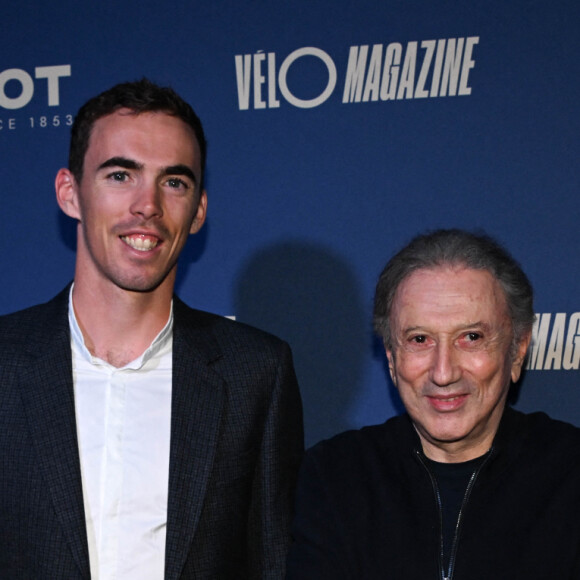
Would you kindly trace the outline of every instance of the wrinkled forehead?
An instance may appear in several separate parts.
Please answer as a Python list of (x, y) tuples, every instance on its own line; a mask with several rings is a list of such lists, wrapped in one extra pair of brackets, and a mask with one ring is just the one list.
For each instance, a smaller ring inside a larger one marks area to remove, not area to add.
[(415, 270), (403, 279), (396, 291), (391, 309), (391, 320), (395, 324), (403, 318), (407, 319), (411, 317), (419, 325), (424, 320), (436, 320), (441, 325), (447, 318), (458, 321), (463, 320), (467, 323), (478, 320), (494, 325), (504, 324), (510, 320), (505, 292), (496, 278), (487, 270), (472, 269), (464, 266), (438, 266)]

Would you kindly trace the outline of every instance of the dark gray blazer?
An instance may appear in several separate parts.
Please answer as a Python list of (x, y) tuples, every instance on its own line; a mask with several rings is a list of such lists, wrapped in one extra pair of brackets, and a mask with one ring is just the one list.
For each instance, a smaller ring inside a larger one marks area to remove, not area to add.
[[(289, 348), (283, 341), (250, 327), (192, 309), (176, 298), (174, 304), (173, 380), (169, 488), (165, 578), (170, 579), (206, 579), (283, 578), (294, 485), (303, 449), (301, 404)], [(76, 427), (66, 289), (51, 302), (0, 318), (0, 578), (29, 580), (90, 578)]]

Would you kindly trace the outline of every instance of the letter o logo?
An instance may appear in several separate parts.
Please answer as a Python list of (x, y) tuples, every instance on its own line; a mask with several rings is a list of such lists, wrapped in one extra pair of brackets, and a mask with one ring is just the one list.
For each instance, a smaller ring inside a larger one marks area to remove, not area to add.
[[(300, 108), (313, 108), (325, 102), (331, 95), (336, 85), (337, 79), (337, 74), (336, 67), (331, 57), (323, 50), (313, 47), (303, 47), (292, 52), (283, 62), (280, 68), (278, 81), (280, 90), (285, 99), (291, 104)], [(328, 72), (328, 82), (324, 91), (318, 96), (312, 99), (306, 100), (295, 97), (290, 91), (287, 85), (286, 76), (291, 65), (299, 58), (307, 55), (316, 57), (323, 61), (327, 68)]]
[[(7, 109), (18, 109), (27, 105), (33, 97), (34, 89), (34, 85), (33, 80), (27, 72), (21, 69), (8, 69), (0, 73), (0, 107)], [(4, 91), (6, 83), (11, 80), (16, 80), (21, 83), (22, 90), (20, 96), (12, 98), (7, 96)]]

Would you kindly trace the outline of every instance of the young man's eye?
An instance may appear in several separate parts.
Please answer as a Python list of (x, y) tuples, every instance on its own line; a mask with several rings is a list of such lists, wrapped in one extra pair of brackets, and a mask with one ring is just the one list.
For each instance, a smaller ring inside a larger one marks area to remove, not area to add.
[(167, 185), (168, 183), (169, 187), (176, 188), (182, 188), (186, 189), (190, 186), (183, 180), (179, 178), (171, 178), (167, 180)]
[(126, 172), (122, 171), (118, 171), (112, 173), (108, 175), (108, 178), (116, 182), (123, 182), (127, 180), (128, 175)]

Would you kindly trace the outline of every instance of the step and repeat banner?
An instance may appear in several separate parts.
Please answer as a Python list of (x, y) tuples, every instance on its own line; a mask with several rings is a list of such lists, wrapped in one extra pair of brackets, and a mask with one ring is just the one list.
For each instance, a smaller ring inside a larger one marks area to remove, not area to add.
[(200, 233), (190, 239), (181, 261), (176, 290), (188, 304), (253, 324), (285, 338), (292, 346), (304, 402), (307, 445), (346, 429), (381, 422), (402, 409), (388, 378), (382, 348), (371, 332), (372, 299), (377, 276), (390, 256), (417, 233), (439, 227), (481, 228), (504, 243), (524, 267), (536, 290), (534, 342), (516, 406), (524, 411), (541, 410), (580, 426), (580, 105), (580, 6), (576, 0), (433, 2), (425, 0), (337, 0), (268, 2), (259, 0), (80, 2), (7, 1), (0, 10), (0, 183), (2, 219), (0, 230), (0, 315), (49, 299), (73, 277), (76, 226), (56, 206), (53, 183), (56, 171), (67, 163), (69, 128), (79, 106), (90, 97), (119, 82), (145, 77), (174, 88), (192, 104), (204, 122), (209, 143), (207, 181), (210, 218)]

